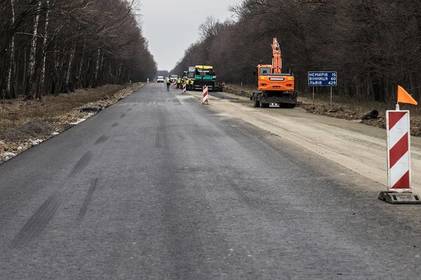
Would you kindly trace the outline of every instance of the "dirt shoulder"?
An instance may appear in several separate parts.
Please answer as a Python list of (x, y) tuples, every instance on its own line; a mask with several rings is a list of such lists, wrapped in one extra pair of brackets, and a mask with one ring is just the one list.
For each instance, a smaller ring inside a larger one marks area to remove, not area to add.
[[(383, 191), (374, 182), (387, 185), (386, 156), (386, 133), (384, 129), (366, 125), (357, 120), (349, 120), (308, 113), (304, 108), (286, 109), (279, 109), (271, 108), (267, 109), (253, 108), (251, 103), (246, 97), (225, 93), (212, 93), (208, 108), (218, 113), (221, 117), (237, 119), (246, 122), (277, 136), (284, 140), (300, 147), (305, 151), (311, 152), (352, 171), (368, 179), (366, 186), (360, 186), (364, 189), (375, 191)], [(421, 168), (421, 138), (413, 137), (412, 141), (413, 171), (413, 181), (416, 190), (421, 194), (421, 174), (414, 171)], [(190, 92), (194, 96), (200, 99), (200, 93)], [(321, 162), (321, 166), (325, 165)]]
[[(327, 116), (335, 118), (356, 121), (358, 121), (367, 125), (385, 129), (385, 112), (389, 109), (386, 104), (378, 102), (357, 102), (350, 98), (344, 98), (334, 97), (334, 103), (331, 107), (327, 95), (317, 98), (314, 102), (310, 96), (303, 95), (305, 96), (299, 96), (299, 106), (308, 112), (314, 114)], [(421, 111), (414, 109), (414, 107), (402, 108), (411, 110), (411, 134), (414, 136), (421, 136)], [(243, 87), (231, 84), (226, 86), (225, 91), (229, 93), (244, 97), (250, 97), (252, 92), (256, 89), (250, 86), (245, 86)], [(373, 112), (378, 114), (378, 117), (373, 117)]]
[(121, 85), (107, 85), (93, 89), (82, 89), (70, 94), (61, 94), (57, 96), (47, 96), (41, 101), (26, 101), (22, 99), (8, 100), (0, 103), (0, 163), (7, 160), (28, 149), (50, 138), (83, 121), (124, 98), (142, 87), (141, 83), (123, 86)]

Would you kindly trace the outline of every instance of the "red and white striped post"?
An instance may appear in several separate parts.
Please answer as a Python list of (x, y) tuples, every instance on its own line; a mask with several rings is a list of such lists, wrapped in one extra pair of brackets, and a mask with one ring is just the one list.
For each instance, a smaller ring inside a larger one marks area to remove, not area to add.
[(206, 86), (203, 88), (202, 95), (202, 104), (207, 104), (205, 105), (209, 104), (209, 93), (208, 86)]
[(416, 194), (413, 193), (413, 187), (411, 183), (411, 157), (410, 112), (407, 110), (400, 110), (398, 104), (395, 110), (386, 111), (387, 146), (388, 191), (379, 193), (379, 199), (392, 204), (421, 204), (420, 197)]
[(398, 192), (412, 192), (411, 181), (411, 164), (410, 141), (410, 111), (399, 111), (387, 111), (386, 121), (387, 125), (387, 143), (388, 175), (388, 190)]
[(186, 93), (187, 91), (187, 84), (185, 83), (183, 83), (182, 94)]

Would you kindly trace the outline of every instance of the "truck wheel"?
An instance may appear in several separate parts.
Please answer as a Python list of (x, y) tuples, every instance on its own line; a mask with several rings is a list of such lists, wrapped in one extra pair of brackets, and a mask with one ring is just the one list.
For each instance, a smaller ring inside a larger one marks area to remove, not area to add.
[(264, 103), (260, 102), (260, 107), (263, 108), (269, 108), (269, 103)]

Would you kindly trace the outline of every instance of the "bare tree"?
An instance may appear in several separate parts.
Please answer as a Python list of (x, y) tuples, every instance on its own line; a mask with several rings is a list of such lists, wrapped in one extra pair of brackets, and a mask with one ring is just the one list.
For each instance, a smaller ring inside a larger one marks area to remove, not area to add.
[(49, 21), (50, 5), (50, 0), (45, 0), (45, 11), (46, 9), (45, 16), (44, 31), (43, 40), (43, 44), (42, 63), (41, 72), (40, 85), (41, 91), (38, 91), (38, 96), (36, 97), (40, 98), (41, 96), (41, 92), (45, 92), (45, 87), (46, 67), (47, 52), (48, 34)]
[(46, 94), (53, 94), (79, 87), (97, 86), (107, 83), (125, 83), (130, 80), (135, 81), (143, 80), (156, 74), (156, 65), (134, 14), (131, 1), (122, 0), (4, 0), (3, 7), (0, 11), (0, 92), (10, 98), (23, 93), (29, 98), (35, 98), (39, 99)]
[[(10, 57), (8, 74), (7, 81), (6, 91), (8, 96), (11, 96), (11, 90), (12, 74), (14, 70), (15, 64), (15, 35), (13, 34), (11, 39), (10, 48)], [(11, 22), (12, 28), (15, 24), (15, 2), (14, 0), (10, 0), (11, 10), (12, 17), (11, 18)]]
[(33, 85), (35, 81), (34, 80), (35, 68), (37, 51), (38, 31), (39, 21), (42, 2), (41, 0), (38, 0), (37, 5), (37, 7), (34, 19), (33, 28), (32, 38), (31, 43), (31, 47), (29, 56), (28, 77), (29, 84), (27, 90), (27, 95), (33, 95), (33, 89), (34, 89)]
[(421, 23), (421, 2), (413, 0), (404, 1), (400, 0), (383, 1), (367, 0), (340, 0), (336, 1), (302, 0), (244, 0), (232, 9), (237, 21), (220, 23), (208, 18), (200, 28), (201, 39), (188, 49), (173, 71), (180, 73), (191, 65), (205, 63), (213, 64), (222, 80), (238, 83), (243, 82), (255, 83), (253, 72), (257, 63), (270, 62), (270, 42), (275, 35), (280, 39), (285, 61), (286, 69), (293, 71), (296, 77), (298, 90), (303, 92), (307, 91), (307, 72), (311, 70), (337, 70), (340, 76), (338, 94), (351, 96), (363, 100), (373, 100), (390, 102), (397, 84), (404, 84), (416, 94), (417, 98), (421, 98)]

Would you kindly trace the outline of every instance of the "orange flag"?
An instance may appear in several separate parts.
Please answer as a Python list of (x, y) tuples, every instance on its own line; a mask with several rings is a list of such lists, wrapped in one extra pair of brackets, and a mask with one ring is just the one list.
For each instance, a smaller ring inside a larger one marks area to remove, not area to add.
[(398, 85), (398, 103), (409, 104), (414, 105), (418, 105), (417, 101), (401, 86)]

